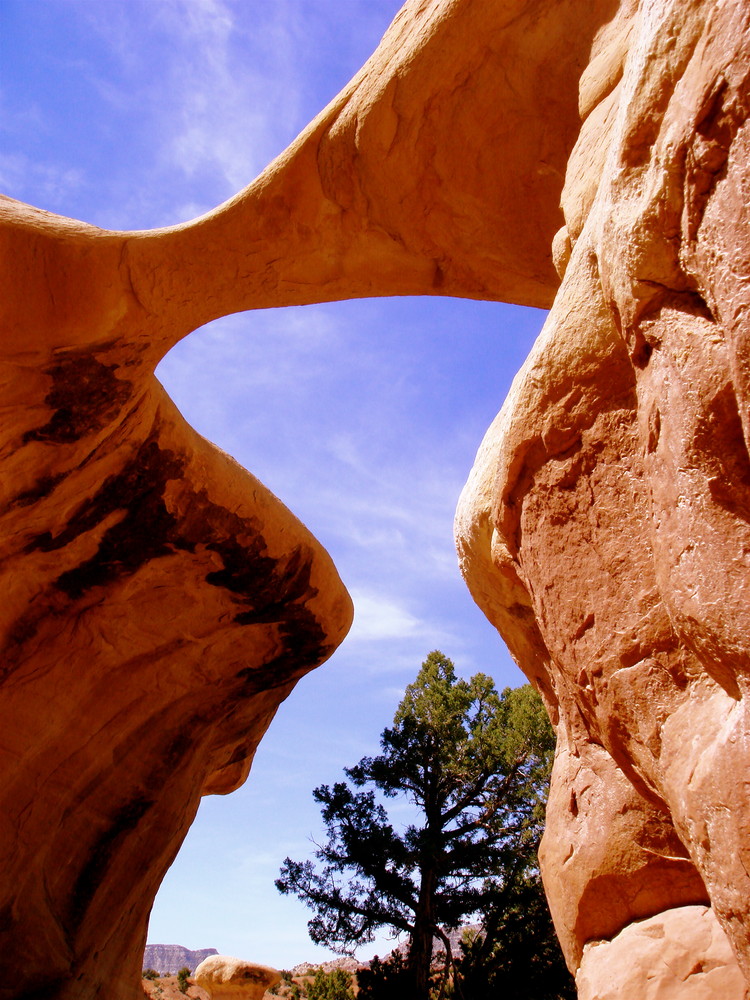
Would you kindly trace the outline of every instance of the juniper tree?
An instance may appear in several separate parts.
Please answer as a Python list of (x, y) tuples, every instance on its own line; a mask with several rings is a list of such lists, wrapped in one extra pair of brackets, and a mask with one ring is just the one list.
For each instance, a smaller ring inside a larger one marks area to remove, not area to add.
[[(444, 930), (483, 912), (485, 902), (535, 866), (555, 739), (540, 699), (529, 685), (498, 693), (491, 678), (480, 672), (467, 681), (457, 677), (453, 663), (437, 650), (429, 654), (398, 707), (392, 725), (381, 733), (381, 753), (344, 770), (347, 780), (313, 790), (327, 828), (327, 841), (315, 851), (316, 862), (286, 859), (275, 886), (283, 893), (294, 893), (316, 912), (308, 925), (312, 940), (344, 954), (373, 939), (376, 930), (386, 928), (409, 935), (407, 966), (413, 1000), (427, 1000), (434, 937), (443, 942), (450, 964), (450, 943)], [(419, 819), (400, 830), (390, 821), (384, 802), (397, 797), (407, 798)]]

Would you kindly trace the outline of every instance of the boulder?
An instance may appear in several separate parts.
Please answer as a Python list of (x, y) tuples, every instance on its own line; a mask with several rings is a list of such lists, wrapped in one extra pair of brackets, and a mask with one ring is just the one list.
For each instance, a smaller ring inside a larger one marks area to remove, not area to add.
[(744, 1000), (746, 983), (733, 955), (728, 941), (710, 908), (699, 906), (689, 906), (667, 910), (648, 919), (631, 923), (610, 941), (587, 943), (576, 979), (579, 1000), (621, 1000), (628, 998), (649, 1000)]
[(261, 1000), (265, 992), (281, 980), (281, 973), (270, 967), (251, 963), (235, 958), (216, 955), (205, 959), (197, 968), (194, 975), (195, 983), (207, 992), (213, 1000)]

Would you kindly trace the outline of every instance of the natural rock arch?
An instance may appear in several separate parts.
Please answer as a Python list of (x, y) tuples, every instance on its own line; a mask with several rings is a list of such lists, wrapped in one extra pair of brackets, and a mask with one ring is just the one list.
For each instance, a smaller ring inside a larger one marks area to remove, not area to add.
[(135, 999), (148, 907), (204, 792), (228, 790), (244, 780), (258, 739), (297, 678), (330, 655), (350, 624), (350, 602), (324, 550), (264, 486), (188, 428), (152, 375), (155, 364), (176, 341), (212, 318), (237, 310), (377, 294), (450, 294), (553, 307), (548, 324), (479, 455), (457, 519), (461, 558), (470, 589), (548, 702), (561, 739), (545, 847), (545, 877), (565, 953), (584, 991), (600, 991), (603, 945), (643, 918), (660, 919), (668, 948), (671, 912), (703, 939), (726, 996), (742, 989), (717, 918), (748, 976), (746, 837), (745, 773), (748, 543), (747, 140), (749, 13), (742, 0), (644, 1), (413, 0), (400, 12), (372, 60), (287, 151), (238, 197), (194, 223), (155, 232), (110, 233), (4, 199), (0, 226), (3, 259), (3, 575), (2, 778), (0, 807), (0, 996), (70, 1000), (101, 994)]

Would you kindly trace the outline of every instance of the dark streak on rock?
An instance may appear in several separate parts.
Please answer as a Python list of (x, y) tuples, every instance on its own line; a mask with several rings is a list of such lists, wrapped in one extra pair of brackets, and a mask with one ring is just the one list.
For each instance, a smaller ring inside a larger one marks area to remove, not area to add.
[(688, 235), (690, 239), (696, 239), (708, 201), (718, 182), (725, 176), (730, 150), (740, 128), (748, 115), (747, 79), (735, 90), (730, 90), (727, 80), (720, 76), (705, 99), (696, 119), (695, 131), (692, 142), (687, 151), (686, 199), (688, 206)]
[[(262, 539), (258, 538), (250, 553), (243, 537), (243, 545), (235, 539), (248, 533), (248, 522), (217, 507), (226, 518), (236, 520), (236, 533), (225, 529), (222, 539), (209, 543), (207, 547), (221, 557), (224, 568), (207, 574), (206, 581), (213, 586), (222, 587), (234, 594), (245, 609), (237, 612), (233, 620), (240, 625), (278, 624), (284, 650), (275, 660), (264, 666), (262, 684), (257, 690), (274, 686), (324, 658), (326, 633), (305, 603), (318, 593), (311, 584), (312, 553), (300, 546), (284, 560), (276, 560), (260, 553)], [(258, 674), (257, 668), (240, 671), (239, 677)]]
[(694, 447), (704, 468), (708, 466), (707, 480), (711, 497), (728, 512), (750, 524), (750, 458), (746, 445), (736, 396), (732, 385), (727, 385), (714, 396), (696, 430), (694, 441)]
[(121, 809), (112, 819), (108, 828), (92, 848), (85, 864), (77, 878), (71, 895), (69, 909), (67, 915), (71, 929), (80, 926), (91, 901), (99, 894), (102, 884), (106, 884), (109, 867), (119, 845), (137, 826), (142, 818), (155, 803), (152, 799), (136, 799)]
[(46, 405), (55, 412), (44, 426), (28, 430), (22, 438), (24, 444), (33, 441), (53, 444), (68, 444), (102, 428), (114, 417), (131, 395), (132, 384), (116, 377), (117, 365), (107, 365), (98, 360), (93, 354), (71, 351), (61, 356), (57, 363), (44, 371), (52, 380), (52, 385), (45, 398)]
[(63, 548), (80, 536), (93, 530), (113, 513), (123, 511), (123, 517), (105, 531), (96, 554), (78, 566), (61, 574), (55, 585), (70, 597), (77, 598), (92, 587), (109, 583), (120, 577), (129, 576), (150, 560), (167, 554), (175, 549), (188, 547), (178, 536), (176, 517), (168, 511), (163, 500), (167, 480), (180, 477), (185, 463), (170, 451), (160, 449), (153, 435), (141, 447), (132, 461), (118, 474), (108, 477), (97, 494), (78, 509), (60, 534), (53, 537), (49, 531), (37, 536), (27, 545), (26, 552), (36, 550), (48, 552)]
[[(61, 573), (54, 583), (58, 591), (75, 601), (95, 587), (106, 586), (130, 576), (152, 560), (181, 551), (195, 552), (200, 544), (221, 558), (222, 568), (206, 573), (206, 584), (228, 591), (238, 608), (232, 620), (239, 625), (278, 624), (285, 669), (297, 673), (323, 658), (325, 633), (305, 603), (317, 593), (310, 581), (313, 553), (302, 545), (281, 560), (268, 556), (260, 526), (250, 518), (243, 518), (208, 499), (205, 489), (191, 490), (184, 481), (185, 458), (158, 445), (158, 425), (120, 472), (107, 478), (95, 495), (79, 506), (59, 535), (43, 532), (29, 541), (25, 551), (51, 552), (61, 550), (115, 516), (116, 520), (103, 531), (96, 553), (80, 564)], [(177, 479), (182, 483), (178, 509), (168, 509), (165, 498), (168, 481)], [(19, 643), (28, 640), (37, 630), (28, 621), (15, 637)], [(280, 660), (270, 673), (283, 672)]]
[(225, 569), (207, 574), (206, 581), (212, 585), (223, 587), (236, 594), (252, 605), (251, 609), (237, 614), (234, 619), (239, 624), (255, 624), (277, 622), (283, 615), (283, 609), (290, 602), (302, 601), (314, 595), (314, 591), (310, 584), (311, 560), (298, 548), (281, 564), (267, 557), (256, 556), (252, 564), (248, 564), (246, 551), (231, 538), (221, 543), (212, 543), (207, 547), (220, 555)]
[(9, 504), (9, 508), (26, 507), (45, 499), (52, 493), (55, 488), (65, 477), (65, 473), (61, 473), (54, 475), (46, 475), (39, 478), (33, 487), (18, 494), (13, 501)]

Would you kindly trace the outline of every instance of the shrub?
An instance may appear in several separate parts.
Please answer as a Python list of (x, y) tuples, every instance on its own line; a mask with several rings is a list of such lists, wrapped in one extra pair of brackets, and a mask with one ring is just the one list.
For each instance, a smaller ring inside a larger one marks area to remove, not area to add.
[(185, 966), (177, 972), (178, 987), (182, 993), (186, 993), (189, 985), (188, 980), (191, 974), (191, 970)]
[(341, 968), (337, 968), (328, 973), (319, 967), (315, 972), (313, 982), (307, 986), (308, 1000), (354, 1000), (354, 994), (352, 988), (352, 975)]
[(142, 978), (149, 980), (155, 980), (161, 977), (158, 972), (152, 968), (149, 968), (142, 971)]
[(388, 958), (381, 960), (376, 955), (371, 961), (368, 969), (360, 970), (358, 974), (359, 996), (360, 1000), (410, 1000), (413, 992), (411, 979), (402, 953), (394, 950)]

